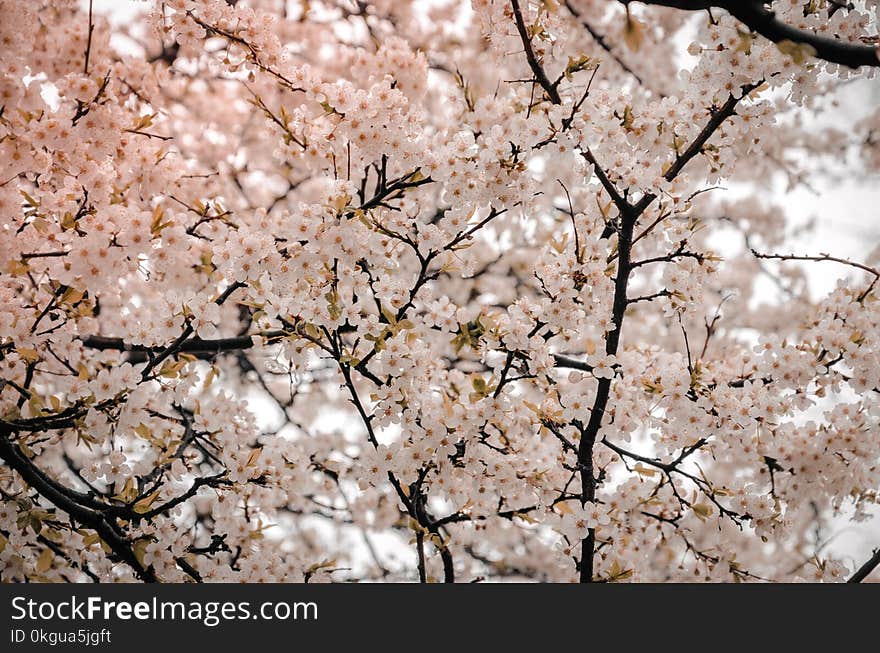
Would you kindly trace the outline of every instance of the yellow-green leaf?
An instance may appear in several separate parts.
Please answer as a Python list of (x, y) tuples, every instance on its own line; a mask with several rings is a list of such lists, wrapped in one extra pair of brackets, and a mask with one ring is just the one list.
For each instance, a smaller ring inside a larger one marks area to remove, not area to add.
[(52, 567), (52, 563), (54, 559), (54, 555), (51, 549), (45, 548), (41, 553), (37, 559), (35, 566), (36, 572), (43, 573), (47, 571)]
[(148, 512), (160, 495), (161, 490), (156, 490), (138, 501), (134, 504), (133, 509), (136, 513), (141, 514)]

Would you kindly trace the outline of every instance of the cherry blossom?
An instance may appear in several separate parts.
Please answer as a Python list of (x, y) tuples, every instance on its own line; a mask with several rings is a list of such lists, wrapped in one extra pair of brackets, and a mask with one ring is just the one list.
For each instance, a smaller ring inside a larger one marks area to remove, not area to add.
[[(797, 249), (804, 222), (785, 202), (785, 194), (840, 177), (873, 180), (880, 171), (880, 112), (867, 106), (855, 121), (838, 115), (843, 89), (875, 80), (880, 3), (709, 1), (492, 0), (416, 2), (166, 0), (132, 7), (117, 21), (76, 0), (27, 3), (0, 0), (0, 575), (4, 581), (243, 582), (538, 580), (554, 582), (863, 581), (880, 559), (850, 560), (828, 545), (833, 522), (871, 523), (880, 500), (880, 249), (860, 258)], [(809, 269), (839, 280), (827, 293), (816, 293)]]

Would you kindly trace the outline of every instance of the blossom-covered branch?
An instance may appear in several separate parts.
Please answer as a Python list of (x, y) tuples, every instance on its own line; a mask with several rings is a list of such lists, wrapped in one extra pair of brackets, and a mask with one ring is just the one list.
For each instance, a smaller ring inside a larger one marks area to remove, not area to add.
[[(751, 30), (778, 44), (791, 44), (803, 46), (806, 54), (814, 56), (829, 62), (853, 68), (864, 66), (875, 67), (880, 66), (877, 41), (871, 45), (855, 42), (792, 26), (778, 19), (775, 11), (765, 6), (770, 3), (763, 0), (637, 0), (642, 4), (662, 6), (691, 11), (717, 8), (728, 12), (739, 20)], [(841, 5), (828, 2), (829, 18), (841, 9)], [(872, 38), (876, 41), (877, 35), (865, 34), (866, 41)], [(627, 6), (632, 0), (619, 0)], [(819, 12), (817, 8), (811, 12)]]
[[(876, 253), (839, 251), (815, 256), (784, 255), (805, 227), (778, 189), (824, 187), (828, 170), (848, 169), (852, 182), (880, 171), (880, 113), (846, 104), (868, 70), (852, 65), (875, 46), (877, 2), (757, 3), (609, 3), (596, 0), (452, 0), (425, 11), (420, 0), (385, 3), (186, 0), (158, 1), (121, 23), (80, 2), (0, 2), (0, 168), (0, 578), (20, 582), (244, 582), (533, 580), (558, 582), (870, 580), (876, 573), (876, 554), (856, 569), (833, 543), (837, 523), (871, 529), (880, 486), (880, 335)], [(820, 293), (807, 269), (840, 276), (837, 285)], [(691, 58), (678, 65), (683, 41)]]

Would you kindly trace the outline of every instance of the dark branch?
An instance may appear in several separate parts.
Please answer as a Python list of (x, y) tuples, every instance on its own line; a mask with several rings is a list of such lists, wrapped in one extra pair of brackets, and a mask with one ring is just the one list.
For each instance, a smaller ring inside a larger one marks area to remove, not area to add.
[(561, 98), (555, 85), (550, 81), (537, 58), (532, 47), (531, 38), (526, 28), (518, 0), (511, 0), (511, 5), (514, 13), (517, 29), (521, 38), (529, 66), (533, 73), (537, 82), (543, 89), (553, 104), (561, 104)]
[[(854, 69), (863, 66), (880, 67), (877, 51), (874, 46), (848, 42), (840, 39), (823, 36), (812, 31), (795, 28), (777, 19), (775, 12), (765, 7), (766, 2), (751, 0), (639, 0), (644, 4), (662, 6), (691, 11), (717, 8), (725, 10), (753, 31), (776, 43), (780, 43), (786, 41), (811, 47), (815, 52), (815, 56), (830, 63), (835, 63)], [(619, 0), (628, 5), (630, 0)]]
[(880, 566), (880, 548), (878, 548), (873, 551), (872, 557), (863, 564), (847, 581), (849, 583), (859, 583), (866, 579), (876, 567)]

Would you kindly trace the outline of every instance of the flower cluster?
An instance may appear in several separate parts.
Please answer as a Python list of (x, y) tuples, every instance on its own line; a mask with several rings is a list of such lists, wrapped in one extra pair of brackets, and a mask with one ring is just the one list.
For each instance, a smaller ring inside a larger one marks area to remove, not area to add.
[[(859, 54), (877, 40), (877, 2), (775, 2), (775, 17), (803, 37), (774, 43), (733, 11), (696, 15), (648, 2), (454, 0), (426, 11), (421, 2), (305, 2), (164, 0), (122, 26), (74, 2), (0, 3), (0, 460), (0, 578), (18, 581), (243, 581), (527, 579), (548, 581), (844, 580), (854, 569), (819, 538), (834, 517), (868, 520), (880, 497), (880, 274), (871, 261), (788, 252), (793, 218), (775, 195), (779, 177), (804, 188), (828, 159), (877, 173), (879, 113), (866, 115), (850, 130), (809, 126), (846, 81), (871, 75), (838, 59), (835, 43)], [(805, 265), (841, 270), (839, 285), (821, 298), (811, 295)], [(769, 276), (779, 296), (758, 291)]]

